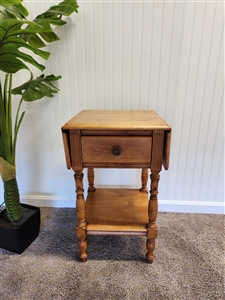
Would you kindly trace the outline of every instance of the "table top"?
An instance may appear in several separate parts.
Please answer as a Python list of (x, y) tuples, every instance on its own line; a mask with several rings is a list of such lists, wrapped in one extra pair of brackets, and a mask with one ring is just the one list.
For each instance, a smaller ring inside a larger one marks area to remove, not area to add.
[(96, 130), (94, 129), (103, 130), (153, 130), (158, 129), (169, 131), (171, 130), (170, 126), (153, 110), (83, 110), (66, 123), (62, 128), (62, 130)]

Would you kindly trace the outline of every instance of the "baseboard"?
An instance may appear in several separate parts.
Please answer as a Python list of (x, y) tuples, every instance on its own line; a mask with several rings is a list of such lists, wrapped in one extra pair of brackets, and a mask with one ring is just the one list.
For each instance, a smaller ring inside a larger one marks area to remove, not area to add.
[(64, 197), (56, 196), (50, 195), (52, 196), (46, 195), (20, 195), (20, 199), (21, 203), (23, 203), (28, 204), (40, 207), (47, 207), (66, 208), (66, 207), (70, 208), (74, 208), (75, 206), (75, 197), (72, 199)]
[(210, 202), (190, 201), (181, 201), (163, 200), (159, 200), (159, 211), (168, 212), (192, 213), (196, 213), (217, 214), (225, 214), (225, 204), (222, 202)]
[[(221, 214), (225, 214), (225, 204), (222, 202), (209, 202), (187, 201), (181, 201), (163, 200), (159, 200), (159, 211), (166, 212), (192, 213), (198, 213)], [(28, 204), (40, 207), (71, 207), (71, 208), (75, 207), (75, 197), (72, 199), (57, 196), (41, 195), (21, 195), (21, 202), (27, 204)]]

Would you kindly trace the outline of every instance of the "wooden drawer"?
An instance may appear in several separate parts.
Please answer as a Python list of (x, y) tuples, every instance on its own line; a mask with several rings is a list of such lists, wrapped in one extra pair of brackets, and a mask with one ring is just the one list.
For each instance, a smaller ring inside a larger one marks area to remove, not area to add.
[(81, 137), (82, 149), (82, 158), (84, 167), (114, 167), (118, 165), (121, 167), (150, 167), (151, 159), (152, 137), (150, 136), (86, 136)]

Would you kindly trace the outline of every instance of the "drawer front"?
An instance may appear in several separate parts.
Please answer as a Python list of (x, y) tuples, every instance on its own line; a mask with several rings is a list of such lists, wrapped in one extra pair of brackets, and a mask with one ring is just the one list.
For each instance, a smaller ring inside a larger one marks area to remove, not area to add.
[(151, 160), (152, 136), (133, 136), (129, 137), (125, 136), (84, 136), (81, 138), (82, 144), (82, 153), (83, 163), (84, 167), (92, 166), (99, 167), (140, 167), (150, 167)]

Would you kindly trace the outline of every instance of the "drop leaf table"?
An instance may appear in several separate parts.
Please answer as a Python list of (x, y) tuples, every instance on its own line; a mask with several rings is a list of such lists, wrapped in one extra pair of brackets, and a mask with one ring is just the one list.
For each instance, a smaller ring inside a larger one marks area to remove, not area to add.
[[(147, 248), (146, 258), (149, 263), (153, 263), (154, 255), (155, 241), (157, 237), (157, 228), (156, 221), (158, 209), (158, 185), (162, 164), (167, 171), (169, 165), (171, 129), (163, 119), (155, 112), (151, 110), (83, 110), (66, 123), (62, 128), (63, 141), (65, 153), (67, 169), (73, 168), (76, 188), (76, 210), (78, 221), (76, 231), (80, 252), (80, 258), (84, 263), (87, 259), (87, 235), (143, 235), (147, 237), (146, 249)], [(139, 189), (94, 188), (94, 168), (139, 168), (143, 171), (140, 179), (142, 183)], [(87, 168), (88, 189), (87, 200), (84, 199), (83, 168)], [(148, 170), (150, 170), (150, 197), (148, 197)]]

